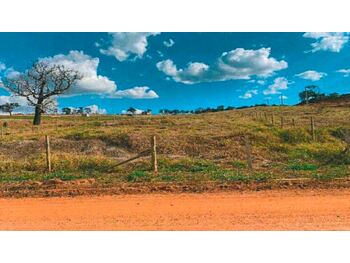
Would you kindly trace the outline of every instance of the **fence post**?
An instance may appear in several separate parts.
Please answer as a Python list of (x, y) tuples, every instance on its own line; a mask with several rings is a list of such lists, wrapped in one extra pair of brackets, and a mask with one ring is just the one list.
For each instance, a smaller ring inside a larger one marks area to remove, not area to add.
[(295, 119), (293, 117), (292, 121), (292, 125), (295, 126), (296, 122), (295, 124)]
[(284, 126), (284, 118), (285, 117), (281, 116), (281, 127), (283, 130)]
[(50, 140), (48, 135), (46, 135), (45, 138), (46, 153), (46, 157), (47, 169), (50, 174), (51, 172), (51, 161)]
[(245, 149), (246, 153), (247, 163), (249, 170), (252, 170), (253, 169), (252, 164), (251, 147), (250, 145), (248, 136), (245, 136), (244, 139), (245, 145)]
[(272, 122), (272, 126), (274, 126), (274, 114), (272, 113), (271, 120)]
[(151, 156), (152, 168), (154, 172), (154, 175), (157, 175), (158, 173), (157, 155), (156, 148), (156, 136), (152, 136), (151, 139)]
[(311, 130), (312, 140), (314, 141), (316, 140), (315, 133), (314, 116), (313, 118), (311, 115), (310, 122)]
[(267, 118), (267, 114), (268, 113), (264, 112), (264, 116), (266, 123), (268, 119)]

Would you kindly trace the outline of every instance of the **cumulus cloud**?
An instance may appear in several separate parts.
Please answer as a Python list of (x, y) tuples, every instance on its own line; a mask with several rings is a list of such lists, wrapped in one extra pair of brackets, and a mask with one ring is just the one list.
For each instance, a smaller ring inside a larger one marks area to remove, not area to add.
[(108, 77), (98, 75), (97, 71), (99, 63), (99, 58), (93, 58), (85, 54), (81, 51), (70, 51), (67, 55), (61, 54), (56, 55), (52, 57), (41, 58), (40, 60), (52, 64), (62, 65), (67, 68), (75, 70), (81, 74), (82, 78), (77, 83), (67, 94), (71, 95), (76, 94), (83, 94), (92, 93), (97, 94), (114, 92), (116, 90), (117, 86), (114, 81), (108, 79)]
[(0, 72), (5, 70), (6, 69), (6, 65), (4, 63), (0, 62)]
[(144, 54), (147, 50), (148, 42), (148, 37), (156, 35), (160, 33), (152, 33), (140, 32), (142, 33), (134, 32), (121, 32), (117, 33), (110, 33), (111, 39), (108, 47), (104, 48), (100, 48), (100, 52), (105, 55), (111, 56), (115, 57), (118, 61), (124, 61), (131, 57), (134, 59), (138, 58), (142, 58)]
[(26, 106), (28, 105), (27, 101), (25, 97), (16, 96), (12, 95), (8, 95), (10, 96), (0, 96), (0, 105), (2, 105), (8, 103), (17, 103), (21, 106)]
[(167, 48), (168, 46), (168, 48), (173, 46), (175, 44), (174, 40), (170, 38), (168, 41), (163, 41), (163, 43)]
[(213, 65), (209, 65), (199, 62), (192, 62), (188, 63), (186, 68), (179, 70), (171, 59), (161, 61), (156, 64), (157, 68), (175, 81), (187, 84), (191, 84), (203, 82), (209, 82), (222, 81), (236, 79), (249, 79), (253, 76), (264, 77), (270, 77), (274, 72), (287, 68), (288, 66), (287, 62), (283, 60), (279, 61), (270, 56), (271, 48), (263, 48), (256, 50), (248, 50), (241, 48), (237, 48), (228, 52), (224, 52), (216, 61)]
[(349, 77), (350, 75), (350, 69), (342, 69), (338, 70), (335, 72), (342, 73), (344, 77)]
[(253, 95), (257, 95), (258, 94), (258, 90), (256, 89), (252, 89), (254, 90), (249, 90), (244, 93), (243, 95), (239, 96), (239, 98), (244, 99), (249, 99), (253, 97)]
[(120, 90), (117, 91), (111, 94), (110, 97), (118, 98), (122, 98), (141, 99), (152, 99), (159, 98), (159, 97), (156, 92), (152, 90), (148, 87), (146, 86), (142, 86), (144, 87), (135, 87), (130, 89)]
[(256, 83), (260, 85), (265, 85), (266, 81), (264, 80), (257, 80), (253, 79), (248, 81), (250, 83)]
[(91, 106), (87, 106), (84, 108), (89, 108), (92, 115), (93, 114), (105, 114), (107, 113), (106, 109), (100, 108), (98, 107), (100, 106), (94, 105), (89, 105)]
[(335, 32), (331, 33), (327, 32), (311, 32), (307, 33), (304, 33), (302, 37), (315, 39), (315, 42), (311, 43), (311, 45), (312, 49), (309, 51), (305, 51), (307, 52), (328, 51), (335, 52), (339, 52), (348, 41), (349, 39), (348, 33)]
[(124, 98), (134, 98), (141, 99), (158, 98), (158, 95), (148, 87), (137, 87), (125, 90), (117, 90), (117, 84), (106, 76), (102, 76), (97, 73), (99, 62), (99, 58), (93, 58), (85, 54), (81, 51), (70, 51), (68, 55), (60, 54), (50, 57), (39, 59), (50, 64), (62, 65), (67, 68), (75, 70), (80, 73), (82, 77), (72, 89), (64, 95), (98, 94), (111, 97)]
[[(14, 113), (21, 113), (26, 114), (33, 113), (34, 111), (34, 107), (30, 106), (28, 103), (27, 99), (24, 97), (23, 97), (11, 95), (7, 96), (0, 96), (0, 105), (2, 105), (8, 103), (18, 103), (19, 107), (18, 106), (15, 110), (14, 108)], [(5, 113), (4, 113), (0, 111), (0, 114), (7, 114)]]
[(317, 81), (326, 76), (327, 76), (327, 74), (323, 72), (318, 72), (313, 70), (309, 70), (304, 72), (294, 75), (300, 78), (313, 81)]
[(282, 77), (277, 77), (279, 78), (274, 79), (273, 83), (270, 85), (269, 85), (267, 89), (263, 91), (263, 94), (266, 95), (280, 94), (281, 92), (279, 91), (288, 89), (288, 84), (290, 84), (286, 78)]

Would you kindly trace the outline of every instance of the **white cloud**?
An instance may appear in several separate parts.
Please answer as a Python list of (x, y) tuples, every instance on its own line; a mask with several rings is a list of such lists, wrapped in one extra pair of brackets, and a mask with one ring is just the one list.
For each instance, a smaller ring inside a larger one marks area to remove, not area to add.
[(164, 55), (161, 51), (157, 50), (157, 52), (160, 57), (164, 57)]
[(99, 58), (93, 58), (85, 54), (81, 51), (70, 51), (67, 55), (59, 54), (52, 57), (46, 57), (39, 60), (52, 64), (56, 64), (65, 66), (67, 68), (75, 70), (82, 75), (82, 79), (77, 82), (77, 83), (67, 94), (71, 95), (92, 93), (95, 94), (110, 93), (115, 91), (117, 87), (116, 83), (104, 76), (98, 75), (97, 71), (99, 63)]
[(317, 81), (326, 76), (327, 76), (327, 74), (323, 72), (318, 72), (313, 70), (309, 70), (304, 72), (294, 75), (300, 78), (313, 81)]
[(102, 95), (106, 95), (107, 97), (128, 98), (146, 99), (153, 98), (158, 98), (158, 95), (148, 87), (137, 87), (125, 90), (117, 90), (117, 86), (116, 83), (105, 76), (98, 75), (97, 71), (99, 63), (99, 58), (93, 58), (85, 54), (81, 51), (70, 51), (68, 55), (59, 54), (52, 57), (43, 58), (40, 60), (53, 64), (63, 65), (67, 68), (78, 71), (83, 77), (77, 83), (66, 95), (96, 94)]
[(96, 105), (89, 105), (91, 106), (87, 106), (84, 108), (89, 108), (91, 110), (91, 114), (105, 114), (107, 113), (106, 109), (100, 108)]
[(156, 64), (157, 68), (164, 73), (169, 76), (175, 81), (187, 84), (191, 84), (203, 82), (207, 82), (222, 81), (236, 79), (249, 79), (253, 76), (264, 77), (270, 77), (274, 72), (287, 68), (288, 66), (287, 62), (282, 60), (278, 61), (270, 55), (271, 48), (263, 48), (256, 50), (246, 50), (242, 48), (238, 48), (222, 54), (213, 65), (208, 65), (204, 63), (196, 62), (192, 62), (188, 63), (186, 68), (179, 70), (172, 60), (167, 60), (161, 61)]
[(148, 42), (148, 37), (156, 35), (160, 33), (152, 33), (140, 32), (142, 33), (134, 32), (120, 32), (116, 33), (110, 33), (111, 37), (112, 37), (110, 45), (105, 49), (100, 47), (100, 52), (105, 55), (113, 56), (119, 61), (123, 61), (127, 60), (132, 55), (134, 59), (138, 58), (142, 58), (144, 54), (147, 50)]
[(311, 38), (316, 40), (315, 42), (311, 43), (312, 50), (306, 52), (328, 51), (335, 52), (340, 52), (340, 51), (344, 45), (348, 42), (349, 38), (348, 33), (335, 32), (331, 33), (323, 32), (308, 32), (310, 33), (305, 33), (304, 32), (303, 37), (307, 38)]
[(252, 79), (247, 82), (252, 83), (256, 83), (260, 85), (265, 85), (266, 81), (264, 80), (258, 80)]
[(159, 98), (159, 97), (156, 92), (152, 90), (148, 87), (144, 86), (145, 87), (135, 87), (130, 89), (120, 90), (117, 91), (110, 95), (110, 97), (117, 98), (122, 98), (141, 99), (150, 99)]
[(280, 90), (284, 90), (288, 89), (288, 84), (290, 84), (286, 78), (282, 77), (277, 77), (279, 78), (274, 79), (273, 83), (270, 85), (269, 85), (267, 89), (263, 91), (263, 94), (266, 95), (275, 94), (279, 94), (281, 93)]
[(168, 41), (163, 41), (163, 43), (167, 48), (168, 46), (168, 48), (173, 46), (175, 44), (174, 40), (170, 38)]
[(2, 105), (8, 103), (17, 103), (21, 106), (26, 106), (28, 105), (27, 100), (25, 97), (16, 96), (12, 95), (8, 96), (0, 96), (0, 105)]
[(239, 98), (244, 99), (248, 99), (253, 97), (253, 95), (257, 95), (258, 94), (258, 90), (256, 89), (252, 89), (254, 90), (249, 90), (244, 93), (243, 95), (239, 96)]
[(342, 69), (338, 70), (335, 72), (342, 73), (344, 77), (349, 77), (350, 75), (350, 69)]
[[(15, 109), (14, 108), (14, 113), (16, 113), (29, 114), (34, 112), (34, 107), (30, 106), (29, 105), (27, 99), (24, 97), (10, 95), (8, 96), (0, 96), (0, 105), (2, 105), (8, 103), (18, 103), (19, 105), (20, 106)], [(0, 111), (1, 116), (2, 115), (7, 114)]]
[(6, 69), (6, 65), (4, 63), (0, 62), (0, 72), (5, 70)]

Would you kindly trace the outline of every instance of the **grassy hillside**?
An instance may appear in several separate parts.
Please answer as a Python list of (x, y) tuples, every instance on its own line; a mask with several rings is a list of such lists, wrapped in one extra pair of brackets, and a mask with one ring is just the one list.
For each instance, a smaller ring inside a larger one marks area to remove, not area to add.
[[(235, 182), (266, 181), (281, 178), (312, 178), (320, 180), (327, 180), (350, 176), (350, 151), (346, 151), (347, 145), (345, 138), (350, 128), (350, 109), (346, 107), (332, 107), (311, 105), (291, 107), (266, 107), (193, 115), (163, 116), (95, 116), (87, 118), (78, 116), (46, 116), (41, 127), (37, 129), (31, 126), (31, 116), (0, 117), (0, 123), (7, 123), (8, 127), (3, 129), (0, 147), (0, 182), (44, 181), (55, 178), (65, 181), (92, 177), (98, 184), (110, 184), (126, 182), (185, 182), (208, 181)], [(122, 166), (116, 166), (117, 163), (149, 148), (151, 135), (157, 135), (159, 158), (159, 176), (153, 176), (148, 156)], [(44, 135), (51, 135), (53, 172), (49, 174), (46, 170)], [(251, 143), (253, 159), (253, 172), (247, 168), (244, 136), (248, 136)], [(316, 141), (313, 141), (310, 131), (310, 116), (314, 116)], [(281, 116), (285, 124), (281, 128)], [(270, 122), (274, 114), (274, 125)]]

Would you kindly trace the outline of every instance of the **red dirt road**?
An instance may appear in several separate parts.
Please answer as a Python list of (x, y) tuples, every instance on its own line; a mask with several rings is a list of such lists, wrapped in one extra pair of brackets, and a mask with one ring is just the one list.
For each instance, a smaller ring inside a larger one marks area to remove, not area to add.
[(350, 230), (350, 189), (343, 190), (302, 190), (294, 191), (290, 190), (276, 191), (217, 193), (213, 194), (157, 194), (110, 196), (93, 196), (50, 198), (0, 199), (0, 230)]

